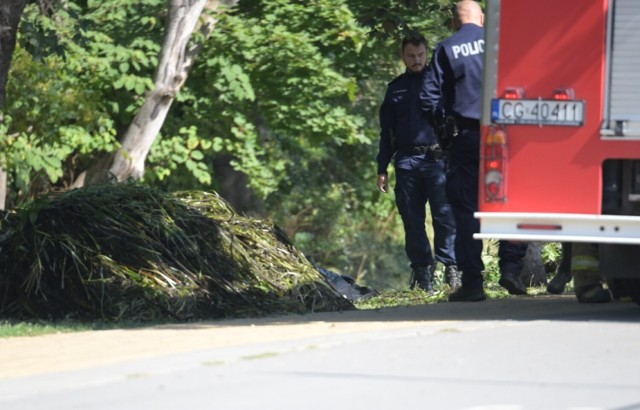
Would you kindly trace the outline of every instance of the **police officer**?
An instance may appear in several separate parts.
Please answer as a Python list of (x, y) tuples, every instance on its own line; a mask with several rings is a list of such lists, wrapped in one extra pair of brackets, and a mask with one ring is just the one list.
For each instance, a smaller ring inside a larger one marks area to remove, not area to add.
[(461, 284), (455, 257), (455, 223), (451, 208), (446, 198), (445, 161), (433, 129), (422, 113), (419, 95), (426, 73), (427, 41), (420, 33), (412, 33), (402, 40), (402, 57), (407, 70), (388, 84), (385, 97), (380, 109), (380, 139), (377, 157), (378, 189), (384, 193), (388, 193), (388, 179), (387, 168), (394, 156), (396, 173), (395, 198), (397, 207), (402, 218), (405, 232), (405, 248), (412, 270), (411, 289), (417, 286), (427, 292), (433, 292), (433, 273), (435, 269), (435, 262), (426, 232), (426, 205), (428, 201), (431, 210), (434, 232), (435, 259), (445, 265), (445, 279), (451, 287), (457, 289)]
[[(447, 183), (447, 195), (453, 209), (457, 228), (456, 252), (458, 267), (462, 272), (462, 287), (449, 296), (449, 301), (481, 301), (486, 299), (483, 287), (482, 241), (473, 239), (473, 234), (479, 231), (480, 225), (474, 214), (478, 209), (478, 195), (480, 140), (481, 86), (485, 45), (483, 24), (484, 18), (480, 5), (473, 0), (464, 0), (457, 3), (455, 10), (456, 33), (438, 44), (434, 50), (430, 68), (423, 84), (421, 95), (422, 110), (439, 132), (441, 143), (447, 150), (448, 156)], [(526, 290), (519, 277), (527, 244), (501, 242), (499, 251), (501, 275), (500, 284), (513, 294), (526, 294)]]

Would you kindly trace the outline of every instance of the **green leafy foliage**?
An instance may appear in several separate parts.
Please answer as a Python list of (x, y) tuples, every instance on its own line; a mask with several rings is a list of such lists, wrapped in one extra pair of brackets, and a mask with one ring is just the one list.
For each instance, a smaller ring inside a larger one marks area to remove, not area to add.
[(162, 181), (171, 176), (176, 174), (176, 170), (180, 167), (184, 167), (190, 178), (195, 177), (200, 184), (209, 185), (212, 183), (212, 176), (209, 169), (203, 161), (206, 154), (215, 151), (214, 143), (211, 140), (205, 139), (199, 136), (195, 127), (181, 128), (178, 135), (173, 137), (160, 139), (153, 147), (148, 160), (154, 164), (153, 172), (148, 174), (147, 180), (150, 184), (155, 180)]
[[(101, 100), (100, 94), (89, 88), (83, 87), (83, 79), (75, 76), (66, 71), (65, 63), (61, 58), (53, 56), (44, 64), (38, 63), (22, 50), (14, 52), (12, 78), (8, 88), (8, 99), (4, 121), (0, 129), (0, 143), (13, 179), (13, 200), (18, 201), (22, 198), (29, 198), (28, 192), (38, 191), (52, 184), (60, 183), (67, 170), (67, 163), (75, 155), (82, 155), (101, 150), (111, 150), (116, 145), (114, 124)], [(42, 178), (37, 176), (44, 176), (44, 187)]]
[(27, 6), (23, 15), (18, 45), (13, 57), (5, 111), (5, 126), (0, 132), (0, 139), (10, 172), (10, 193), (9, 204), (17, 204), (52, 186), (64, 187), (70, 184), (78, 173), (102, 153), (116, 151), (118, 133), (129, 123), (141, 100), (134, 97), (143, 95), (152, 85), (151, 76), (156, 65), (162, 30), (157, 17), (166, 4), (161, 0), (148, 0), (124, 5), (118, 1), (67, 2), (50, 18), (40, 15), (35, 4)]

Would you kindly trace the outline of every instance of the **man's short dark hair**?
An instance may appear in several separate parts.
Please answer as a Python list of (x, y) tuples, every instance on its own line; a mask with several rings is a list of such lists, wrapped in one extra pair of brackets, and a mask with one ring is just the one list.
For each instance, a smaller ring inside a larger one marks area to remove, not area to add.
[(409, 44), (416, 46), (424, 45), (427, 50), (428, 48), (428, 43), (425, 37), (420, 33), (416, 31), (411, 31), (404, 36), (402, 40), (402, 50), (404, 51), (405, 47)]

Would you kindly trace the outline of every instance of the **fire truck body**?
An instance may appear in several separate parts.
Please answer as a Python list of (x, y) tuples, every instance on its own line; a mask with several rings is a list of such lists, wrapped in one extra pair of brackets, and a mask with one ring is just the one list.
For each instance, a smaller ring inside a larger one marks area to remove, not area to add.
[(534, 2), (523, 0), (488, 0), (485, 25), (486, 37), (483, 95), (481, 169), (479, 211), (476, 216), (481, 221), (481, 232), (474, 236), (479, 239), (493, 238), (530, 241), (581, 242), (600, 243), (620, 260), (618, 252), (625, 254), (624, 276), (640, 276), (640, 133), (640, 31), (637, 26), (640, 21), (640, 0), (541, 0)]

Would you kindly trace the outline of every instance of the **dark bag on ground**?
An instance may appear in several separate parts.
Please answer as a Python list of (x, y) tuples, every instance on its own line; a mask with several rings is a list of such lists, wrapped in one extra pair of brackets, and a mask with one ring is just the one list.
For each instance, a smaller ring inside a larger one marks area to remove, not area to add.
[(324, 276), (329, 284), (341, 295), (345, 298), (351, 301), (364, 300), (380, 294), (375, 290), (365, 286), (360, 286), (356, 284), (354, 279), (346, 275), (341, 275), (326, 269), (319, 268), (320, 273)]

